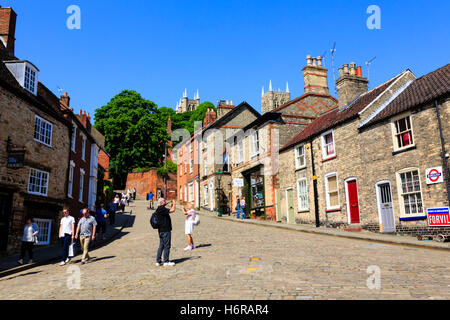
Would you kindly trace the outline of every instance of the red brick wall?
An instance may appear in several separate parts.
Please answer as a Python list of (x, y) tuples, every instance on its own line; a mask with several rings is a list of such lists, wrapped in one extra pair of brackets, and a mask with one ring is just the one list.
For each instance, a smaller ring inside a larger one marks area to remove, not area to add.
[[(127, 177), (126, 190), (128, 189), (132, 190), (133, 187), (135, 187), (138, 195), (146, 197), (147, 193), (153, 192), (156, 198), (158, 187), (161, 191), (161, 194), (164, 195), (164, 179), (158, 175), (156, 169), (151, 169), (153, 170), (147, 172), (141, 173), (129, 173)], [(177, 199), (177, 183), (175, 174), (169, 174), (169, 177), (167, 181), (167, 200), (173, 200)]]
[(99, 161), (98, 159), (99, 166), (101, 166), (105, 171), (105, 175), (104, 179), (107, 180), (109, 180), (109, 163), (110, 159), (108, 155), (101, 149), (100, 148), (99, 155)]

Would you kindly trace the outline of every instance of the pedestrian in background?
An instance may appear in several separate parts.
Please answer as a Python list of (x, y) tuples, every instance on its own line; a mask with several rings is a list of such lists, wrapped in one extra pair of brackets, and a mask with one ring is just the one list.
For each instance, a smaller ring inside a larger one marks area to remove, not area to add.
[(241, 219), (246, 219), (246, 205), (245, 196), (242, 196), (240, 203), (241, 211)]
[[(175, 212), (175, 206), (176, 202), (174, 200), (170, 209), (166, 208), (166, 200), (163, 198), (159, 198), (159, 205), (155, 212), (158, 222), (158, 231), (160, 242), (159, 247), (157, 251), (156, 262), (156, 266), (162, 266), (160, 265), (169, 266), (173, 266), (176, 264), (174, 262), (170, 262), (169, 259), (171, 244), (171, 235), (172, 227), (170, 215), (171, 213)], [(161, 258), (164, 251), (164, 262), (162, 262)]]
[(18, 263), (22, 266), (26, 251), (27, 252), (28, 252), (29, 259), (29, 263), (33, 263), (33, 245), (37, 244), (37, 235), (39, 231), (37, 224), (35, 223), (33, 218), (29, 217), (26, 218), (26, 223), (24, 227), (24, 230), (22, 239), (20, 259), (19, 258)]
[(185, 234), (188, 242), (188, 246), (183, 250), (187, 251), (195, 249), (195, 245), (194, 244), (192, 235), (193, 231), (196, 214), (195, 209), (194, 211), (193, 206), (190, 202), (188, 205), (188, 209), (185, 208), (187, 207), (183, 207), (183, 211), (186, 216), (185, 227)]
[[(115, 219), (116, 213), (118, 210), (118, 202), (116, 202), (116, 199), (112, 199), (114, 200), (109, 204), (109, 217), (110, 225), (113, 226), (115, 225)], [(117, 194), (116, 197), (118, 197)]]
[(105, 240), (106, 226), (106, 219), (108, 218), (108, 214), (106, 210), (104, 209), (104, 205), (102, 202), (98, 208), (97, 207), (96, 214), (96, 218), (97, 224), (98, 226), (97, 231), (100, 236), (101, 233), (101, 239)]
[(239, 219), (240, 217), (241, 210), (240, 201), (239, 195), (237, 195), (236, 198), (236, 218)]
[(80, 235), (80, 241), (83, 252), (82, 257), (81, 263), (84, 264), (90, 259), (88, 251), (89, 249), (89, 244), (91, 240), (93, 241), (95, 240), (95, 236), (97, 223), (94, 217), (90, 216), (89, 209), (83, 209), (84, 216), (79, 222), (76, 233), (75, 238), (76, 240)]
[(124, 194), (124, 196), (121, 200), (121, 205), (122, 213), (126, 212), (125, 211), (126, 201), (126, 197)]
[(151, 191), (149, 195), (150, 204), (150, 208), (153, 209), (154, 209), (153, 198), (154, 200), (154, 195), (152, 191)]
[(135, 187), (133, 187), (133, 200), (137, 199), (136, 198), (136, 193), (137, 191)]
[(75, 231), (74, 233), (75, 225), (75, 220), (70, 214), (68, 209), (64, 207), (63, 212), (63, 216), (60, 222), (59, 235), (60, 240), (62, 249), (62, 260), (60, 264), (62, 266), (71, 261), (68, 256), (69, 250), (69, 246), (74, 239)]

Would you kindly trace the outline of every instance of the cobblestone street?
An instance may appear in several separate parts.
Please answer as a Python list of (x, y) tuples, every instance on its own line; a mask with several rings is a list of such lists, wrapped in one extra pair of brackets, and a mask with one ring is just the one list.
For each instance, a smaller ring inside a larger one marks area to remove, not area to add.
[[(444, 251), (414, 248), (312, 234), (220, 220), (212, 217), (202, 216), (200, 225), (194, 229), (194, 240), (198, 248), (190, 252), (182, 251), (186, 244), (184, 233), (184, 216), (178, 211), (172, 215), (173, 231), (171, 259), (177, 263), (175, 267), (155, 267), (155, 258), (158, 242), (157, 231), (152, 229), (149, 223), (150, 211), (146, 209), (146, 202), (137, 200), (131, 208), (135, 217), (134, 224), (124, 230), (114, 241), (91, 252), (95, 260), (85, 265), (80, 265), (80, 256), (75, 257), (72, 263), (62, 267), (56, 263), (38, 267), (0, 279), (0, 299), (7, 299), (450, 299), (450, 255)], [(378, 266), (381, 271), (381, 289), (369, 289), (366, 283), (371, 274), (367, 273), (368, 266)], [(70, 272), (76, 265), (81, 271), (80, 289), (69, 289), (67, 283), (73, 283)]]

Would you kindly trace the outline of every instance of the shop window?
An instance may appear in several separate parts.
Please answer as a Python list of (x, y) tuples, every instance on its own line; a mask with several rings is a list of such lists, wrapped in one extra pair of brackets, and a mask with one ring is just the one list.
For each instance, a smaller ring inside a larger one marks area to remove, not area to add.
[(38, 231), (37, 237), (38, 241), (38, 245), (48, 245), (50, 244), (51, 236), (51, 232), (52, 220), (48, 219), (41, 219), (35, 218), (34, 220), (38, 227), (39, 233)]
[(250, 190), (251, 194), (252, 208), (257, 208), (264, 207), (265, 203), (264, 194), (264, 177), (261, 171), (261, 169), (259, 169), (259, 170), (250, 174), (250, 186), (251, 186)]

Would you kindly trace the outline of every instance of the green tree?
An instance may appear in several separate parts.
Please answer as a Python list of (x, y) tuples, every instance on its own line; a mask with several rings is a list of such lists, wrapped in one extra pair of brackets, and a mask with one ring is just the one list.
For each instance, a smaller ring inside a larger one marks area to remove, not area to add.
[(125, 186), (127, 173), (132, 172), (132, 169), (146, 167), (159, 167), (164, 153), (164, 144), (169, 138), (167, 132), (167, 124), (163, 122), (161, 117), (155, 116), (158, 111), (156, 104), (141, 97), (139, 93), (129, 90), (124, 90), (109, 101), (108, 104), (96, 110), (95, 115), (95, 126), (105, 137), (105, 146), (111, 156), (112, 165), (111, 170), (115, 188), (122, 188)]

